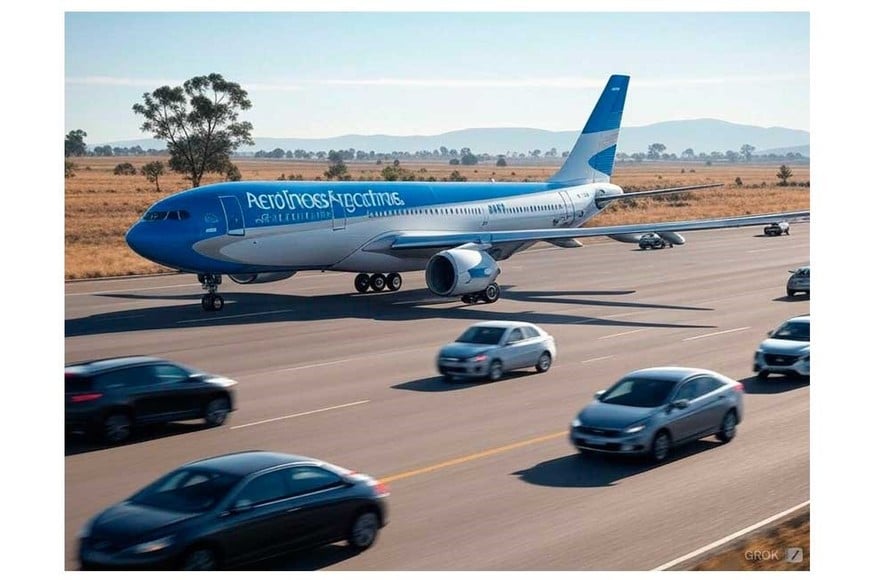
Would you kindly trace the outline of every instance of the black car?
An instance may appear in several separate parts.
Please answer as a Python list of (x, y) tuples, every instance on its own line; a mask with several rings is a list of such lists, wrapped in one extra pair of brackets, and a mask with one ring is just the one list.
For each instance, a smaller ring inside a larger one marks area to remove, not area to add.
[(790, 228), (788, 222), (774, 222), (765, 226), (763, 231), (765, 236), (771, 236), (790, 235), (789, 230)]
[(153, 357), (133, 356), (76, 363), (65, 366), (65, 392), (66, 426), (68, 432), (84, 432), (101, 438), (110, 443), (119, 443), (129, 438), (133, 429), (141, 425), (203, 418), (207, 426), (217, 426), (224, 423), (229, 413), (234, 410), (234, 391), (230, 388), (236, 381), (185, 367), (176, 363)]
[(79, 558), (82, 569), (169, 569), (202, 570), (238, 567), (247, 563), (277, 556), (291, 550), (346, 540), (354, 550), (364, 550), (373, 545), (379, 531), (388, 521), (386, 485), (370, 477), (313, 458), (263, 451), (246, 451), (192, 462), (174, 470), (125, 500), (107, 509), (87, 522), (79, 534)]
[(638, 242), (639, 247), (641, 250), (652, 249), (661, 249), (667, 247), (673, 247), (673, 243), (666, 241), (659, 235), (655, 233), (648, 233), (641, 236)]

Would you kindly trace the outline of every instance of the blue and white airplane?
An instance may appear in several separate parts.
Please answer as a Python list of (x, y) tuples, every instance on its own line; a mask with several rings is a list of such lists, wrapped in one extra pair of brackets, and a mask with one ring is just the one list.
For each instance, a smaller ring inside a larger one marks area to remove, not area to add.
[(610, 181), (629, 76), (611, 76), (582, 132), (562, 167), (545, 183), (328, 182), (229, 182), (203, 186), (175, 194), (156, 202), (126, 234), (127, 245), (143, 257), (171, 268), (197, 274), (205, 292), (201, 306), (208, 311), (222, 310), (225, 300), (216, 292), (224, 274), (239, 284), (265, 283), (285, 279), (302, 270), (358, 272), (354, 284), (358, 292), (396, 291), (402, 286), (401, 272), (425, 270), (426, 285), (438, 296), (460, 296), (465, 303), (495, 302), (501, 293), (496, 280), (501, 271), (498, 263), (542, 240), (561, 247), (580, 247), (579, 237), (608, 236), (623, 242), (636, 242), (642, 233), (656, 232), (674, 245), (686, 242), (678, 232), (756, 225), (809, 216), (808, 211), (704, 220), (583, 228), (579, 227), (616, 200), (714, 187), (719, 183), (626, 193)]

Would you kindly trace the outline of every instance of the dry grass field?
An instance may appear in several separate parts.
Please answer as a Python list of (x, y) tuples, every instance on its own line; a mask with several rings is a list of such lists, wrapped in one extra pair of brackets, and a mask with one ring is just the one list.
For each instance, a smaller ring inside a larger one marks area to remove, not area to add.
[[(152, 203), (165, 196), (188, 188), (190, 183), (175, 173), (161, 176), (161, 193), (142, 176), (115, 176), (112, 169), (119, 163), (127, 161), (139, 168), (155, 158), (86, 157), (72, 159), (77, 166), (75, 176), (65, 180), (65, 279), (166, 272), (165, 268), (149, 262), (134, 254), (124, 243), (124, 233)], [(778, 165), (752, 165), (708, 166), (670, 162), (665, 164), (618, 165), (612, 180), (624, 188), (647, 189), (702, 183), (724, 183), (723, 187), (683, 194), (678, 201), (640, 199), (633, 203), (614, 204), (587, 225), (601, 225), (665, 221), (807, 209), (810, 202), (809, 187), (776, 187)], [(456, 170), (470, 181), (544, 181), (558, 168), (539, 166), (532, 167), (452, 166), (444, 164), (403, 162), (400, 166), (424, 179), (431, 176), (440, 181)], [(282, 176), (300, 175), (307, 181), (322, 178), (328, 162), (255, 159), (236, 160), (244, 180), (274, 180)], [(382, 167), (371, 163), (349, 163), (348, 168), (353, 180), (379, 180)], [(809, 166), (792, 165), (794, 182), (809, 182)], [(207, 175), (202, 185), (215, 181), (219, 176)], [(743, 186), (734, 185), (739, 176)]]

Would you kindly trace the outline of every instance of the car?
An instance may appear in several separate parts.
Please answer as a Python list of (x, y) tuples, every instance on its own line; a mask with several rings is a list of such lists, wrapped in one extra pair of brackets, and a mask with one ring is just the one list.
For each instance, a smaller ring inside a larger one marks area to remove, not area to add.
[(609, 388), (596, 393), (595, 400), (580, 411), (571, 423), (569, 437), (571, 443), (580, 453), (597, 452), (621, 455), (645, 455), (654, 462), (663, 462), (675, 446), (713, 435), (724, 444), (735, 438), (737, 426), (743, 419), (743, 383), (711, 370), (685, 367), (654, 367), (632, 371), (621, 378)]
[(767, 379), (771, 373), (808, 377), (810, 373), (810, 315), (802, 315), (788, 319), (775, 330), (768, 333), (769, 338), (765, 339), (759, 346), (755, 353), (753, 363), (753, 372), (756, 372), (759, 379)]
[(805, 266), (789, 271), (791, 275), (788, 279), (786, 287), (787, 296), (792, 297), (797, 293), (806, 293), (808, 298), (810, 295), (810, 266)]
[(789, 223), (785, 221), (780, 222), (774, 222), (764, 227), (764, 236), (779, 236), (783, 234), (790, 235), (789, 230)]
[(117, 444), (129, 439), (134, 429), (146, 424), (155, 424), (194, 419), (203, 419), (206, 425), (212, 427), (222, 425), (234, 408), (235, 393), (232, 388), (236, 381), (225, 377), (202, 372), (165, 359), (143, 356), (129, 356), (74, 363), (65, 366), (65, 415), (67, 433), (83, 433), (100, 438), (110, 444)]
[(493, 381), (500, 380), (507, 371), (529, 367), (535, 367), (538, 372), (548, 372), (556, 357), (556, 346), (554, 338), (538, 326), (529, 323), (506, 321), (491, 321), (473, 324), (468, 328), (453, 342), (441, 348), (436, 360), (437, 371), (447, 379), (485, 377)]
[(639, 238), (638, 245), (641, 250), (652, 249), (659, 249), (667, 247), (673, 247), (673, 243), (666, 241), (658, 233), (648, 233), (643, 235)]
[(365, 550), (374, 544), (379, 530), (388, 523), (387, 486), (371, 477), (309, 457), (266, 451), (243, 451), (191, 462), (171, 471), (126, 499), (108, 508), (87, 521), (79, 533), (78, 556), (82, 569), (162, 569), (207, 570), (237, 567), (252, 562), (277, 556), (292, 550), (346, 540), (354, 550)]

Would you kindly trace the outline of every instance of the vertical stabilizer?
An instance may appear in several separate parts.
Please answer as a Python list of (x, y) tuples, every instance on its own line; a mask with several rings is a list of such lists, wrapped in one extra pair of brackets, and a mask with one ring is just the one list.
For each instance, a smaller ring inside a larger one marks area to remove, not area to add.
[(570, 185), (577, 185), (595, 182), (609, 182), (613, 171), (618, 135), (630, 76), (620, 75), (611, 76), (572, 151), (558, 172), (551, 177), (548, 181)]

